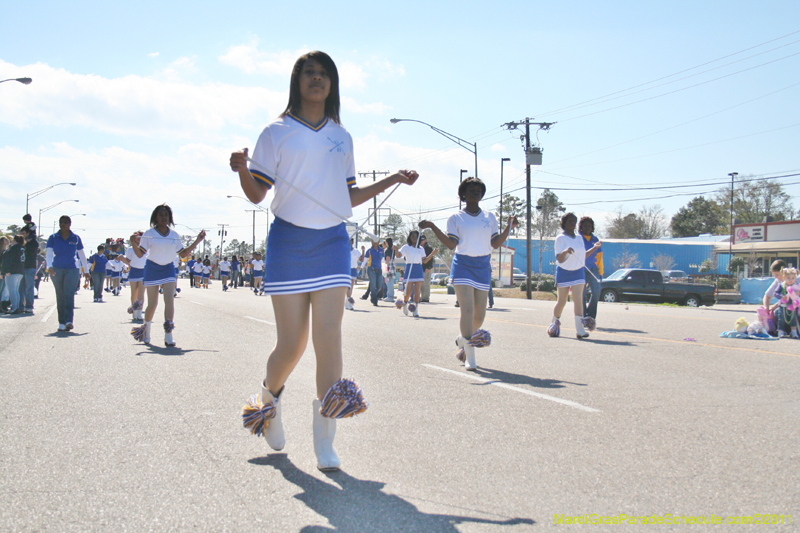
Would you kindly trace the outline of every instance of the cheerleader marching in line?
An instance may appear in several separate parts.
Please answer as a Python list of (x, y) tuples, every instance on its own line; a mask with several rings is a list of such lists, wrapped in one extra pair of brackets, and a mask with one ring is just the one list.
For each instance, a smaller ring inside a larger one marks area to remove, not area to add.
[(230, 275), (231, 265), (226, 256), (223, 257), (223, 261), (219, 262), (220, 276), (222, 284), (222, 290), (227, 292), (228, 288), (228, 279)]
[(147, 255), (139, 258), (133, 250), (134, 243), (138, 244), (142, 234), (142, 231), (138, 231), (129, 238), (130, 245), (126, 250), (125, 255), (120, 257), (120, 261), (126, 264), (130, 268), (128, 276), (128, 281), (130, 284), (131, 296), (131, 305), (128, 309), (128, 313), (131, 314), (134, 321), (142, 321), (144, 317), (143, 312), (145, 291), (143, 282), (144, 280), (144, 267), (147, 261)]
[(466, 203), (464, 209), (448, 218), (446, 235), (431, 221), (420, 221), (419, 228), (430, 228), (444, 245), (455, 252), (451, 267), (451, 275), (460, 310), (460, 334), (456, 340), (456, 344), (460, 349), (457, 355), (458, 359), (464, 362), (466, 371), (475, 371), (477, 367), (475, 357), (475, 348), (486, 346), (491, 342), (488, 332), (480, 329), (485, 318), (488, 296), (491, 280), (491, 249), (500, 247), (508, 237), (509, 231), (518, 225), (516, 217), (509, 217), (505, 230), (499, 234), (497, 221), (493, 213), (481, 210), (479, 203), (486, 191), (485, 183), (476, 178), (467, 178), (458, 187), (459, 198)]
[(253, 255), (253, 259), (250, 261), (252, 286), (255, 294), (257, 295), (264, 294), (262, 283), (264, 272), (264, 263), (259, 252), (255, 252)]
[[(419, 246), (420, 236), (420, 232), (416, 230), (410, 232), (407, 238), (407, 243), (398, 250), (396, 246), (393, 247), (397, 257), (403, 257), (406, 262), (404, 273), (405, 286), (402, 311), (407, 316), (411, 310), (413, 317), (419, 317), (418, 311), (422, 285), (424, 280), (422, 264), (429, 261), (436, 254), (435, 249), (430, 256), (425, 257), (425, 249)], [(411, 304), (408, 303), (411, 298)]]
[(355, 298), (352, 296), (354, 287), (358, 274), (359, 263), (363, 258), (363, 253), (354, 248), (354, 239), (350, 237), (350, 271), (351, 283), (347, 291), (345, 302), (345, 309), (354, 310)]
[(174, 326), (174, 302), (177, 280), (174, 262), (176, 254), (183, 258), (189, 256), (194, 248), (205, 238), (205, 231), (200, 231), (193, 244), (184, 248), (179, 234), (172, 227), (174, 223), (171, 207), (163, 203), (153, 211), (150, 221), (151, 228), (145, 232), (138, 241), (131, 243), (137, 258), (147, 257), (144, 269), (144, 285), (147, 295), (147, 306), (145, 310), (144, 323), (141, 327), (132, 329), (131, 333), (136, 340), (149, 344), (152, 323), (158, 303), (159, 295), (159, 288), (163, 286), (165, 346), (176, 346), (172, 333)]
[(203, 262), (202, 279), (203, 288), (207, 289), (209, 288), (209, 284), (211, 269), (211, 263), (209, 259), (205, 259)]
[(578, 220), (576, 215), (570, 212), (562, 216), (560, 225), (563, 231), (555, 240), (554, 249), (556, 256), (556, 271), (557, 301), (554, 308), (552, 320), (547, 332), (552, 337), (560, 337), (560, 318), (571, 289), (574, 309), (574, 315), (577, 338), (581, 339), (590, 337), (584, 326), (590, 330), (594, 330), (595, 322), (593, 318), (584, 316), (583, 298), (585, 285), (584, 269), (585, 265), (585, 258), (590, 255), (602, 245), (598, 240), (591, 249), (586, 250), (583, 237), (576, 230)]
[(193, 278), (195, 282), (195, 288), (202, 288), (203, 278), (203, 274), (204, 266), (202, 260), (197, 260), (193, 266)]
[(274, 450), (281, 450), (286, 444), (281, 420), (284, 385), (304, 352), (310, 331), (316, 354), (316, 397), (313, 401), (313, 440), (318, 468), (323, 471), (339, 470), (340, 462), (333, 446), (337, 418), (346, 418), (364, 411), (367, 407), (360, 389), (354, 382), (342, 379), (342, 322), (346, 293), (352, 282), (348, 231), (341, 219), (285, 184), (290, 183), (343, 217), (352, 217), (352, 208), (368, 200), (397, 183), (413, 184), (418, 177), (415, 171), (400, 171), (362, 188), (356, 187), (352, 137), (340, 124), (338, 71), (329, 56), (321, 52), (311, 52), (297, 59), (291, 77), (289, 103), (283, 114), (262, 132), (254, 150), (250, 170), (247, 165), (247, 150), (233, 153), (230, 160), (232, 170), (238, 172), (241, 186), (249, 200), (255, 203), (263, 201), (269, 189), (275, 187), (271, 210), (275, 216), (267, 245), (264, 293), (271, 295), (276, 323), (277, 341), (268, 359), (266, 377), (261, 383), (261, 394), (252, 395), (243, 410), (243, 423), (254, 435), (263, 435)]

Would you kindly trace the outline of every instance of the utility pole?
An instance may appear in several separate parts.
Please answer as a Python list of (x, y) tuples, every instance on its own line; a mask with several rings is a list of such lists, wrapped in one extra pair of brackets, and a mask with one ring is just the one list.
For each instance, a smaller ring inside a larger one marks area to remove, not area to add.
[[(378, 228), (377, 211), (377, 194), (373, 199), (373, 222), (374, 226), (373, 231), (374, 234), (379, 236)], [(370, 172), (359, 172), (359, 176), (363, 177), (367, 177), (371, 174), (373, 178), (374, 183), (378, 174), (383, 175), (388, 175), (392, 173), (388, 171), (384, 172), (374, 170)]]
[(530, 140), (530, 125), (538, 125), (540, 130), (548, 130), (556, 122), (550, 123), (541, 123), (531, 122), (532, 118), (527, 118), (523, 121), (507, 123), (503, 125), (509, 130), (513, 130), (521, 125), (525, 124), (525, 134), (519, 138), (524, 141), (524, 149), (526, 156), (526, 266), (527, 274), (526, 291), (527, 299), (532, 299), (531, 288), (531, 178), (531, 173), (530, 169), (531, 165), (541, 165), (541, 149), (538, 147), (531, 147)]
[[(460, 169), (460, 174), (459, 183), (460, 185), (463, 180), (463, 175), (468, 172), (468, 170), (462, 169)], [(459, 212), (462, 208), (462, 202), (459, 196)]]
[(253, 229), (252, 240), (253, 246), (252, 251), (254, 254), (256, 249), (255, 246), (255, 215), (257, 210), (253, 209), (255, 210), (244, 210), (247, 212), (252, 212), (253, 214)]
[(733, 227), (734, 223), (733, 214), (734, 187), (734, 178), (739, 175), (736, 171), (728, 174), (731, 178), (731, 189), (730, 212), (730, 227), (729, 250), (729, 265), (728, 269), (730, 273), (730, 263), (732, 259), (732, 245), (734, 238)]
[(226, 234), (225, 227), (228, 224), (217, 224), (220, 228), (221, 229), (217, 231), (220, 236), (219, 255), (219, 256), (218, 260), (222, 258), (223, 254), (224, 240)]

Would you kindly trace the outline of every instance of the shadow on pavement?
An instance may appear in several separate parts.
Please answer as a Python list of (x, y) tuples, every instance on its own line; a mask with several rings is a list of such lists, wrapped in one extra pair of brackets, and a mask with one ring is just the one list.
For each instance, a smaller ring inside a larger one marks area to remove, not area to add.
[[(587, 386), (587, 384), (564, 381), (560, 380), (535, 378), (531, 376), (478, 367), (476, 374), (483, 378), (503, 383), (517, 385), (527, 385), (538, 388), (547, 388), (552, 389), (559, 388), (563, 388), (568, 385), (581, 386)], [(474, 383), (474, 385), (490, 385), (488, 384)]]
[(588, 337), (590, 338), (579, 339), (575, 339), (587, 343), (604, 345), (613, 346), (636, 346), (638, 345), (630, 341), (618, 341), (604, 340)]
[(64, 338), (81, 336), (88, 335), (88, 332), (77, 333), (70, 331), (55, 331), (44, 336), (51, 337)]
[(218, 350), (202, 350), (186, 349), (186, 350), (176, 347), (157, 346), (152, 344), (146, 346), (146, 350), (138, 352), (134, 355), (140, 356), (152, 354), (167, 356), (181, 356), (193, 352), (199, 352), (218, 353)]
[(630, 333), (649, 334), (649, 332), (641, 330), (631, 329), (612, 328), (600, 327), (595, 328), (598, 332), (621, 333)]
[(429, 514), (421, 512), (410, 502), (398, 496), (381, 492), (386, 484), (378, 481), (360, 480), (342, 471), (324, 474), (334, 483), (326, 482), (300, 470), (288, 459), (287, 455), (281, 453), (250, 459), (250, 463), (255, 465), (270, 466), (280, 471), (286, 480), (298, 486), (303, 492), (294, 496), (319, 515), (326, 518), (333, 527), (308, 525), (299, 530), (303, 533), (367, 531), (371, 532), (394, 531), (445, 532), (457, 533), (456, 524), (467, 523), (500, 525), (535, 524), (532, 519), (512, 518), (495, 520), (453, 515)]

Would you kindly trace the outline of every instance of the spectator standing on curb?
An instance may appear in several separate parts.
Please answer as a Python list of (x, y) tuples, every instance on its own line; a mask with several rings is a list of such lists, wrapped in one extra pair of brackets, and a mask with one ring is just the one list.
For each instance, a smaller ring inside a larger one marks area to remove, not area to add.
[(19, 288), (23, 277), (25, 260), (24, 239), (21, 235), (17, 235), (12, 238), (11, 245), (8, 247), (3, 255), (0, 271), (4, 276), (11, 303), (9, 314), (15, 315), (24, 313), (21, 305)]
[(104, 282), (106, 275), (106, 266), (108, 262), (108, 258), (105, 254), (105, 249), (104, 245), (97, 245), (97, 253), (91, 256), (88, 260), (88, 262), (91, 266), (90, 272), (94, 295), (94, 303), (102, 302), (102, 295)]
[(23, 277), (21, 281), (19, 290), (20, 296), (20, 306), (26, 314), (33, 314), (34, 302), (34, 282), (37, 268), (37, 257), (39, 250), (39, 246), (35, 231), (32, 230), (33, 225), (27, 225), (22, 228), (21, 233), (24, 240), (24, 246), (25, 256)]
[[(589, 316), (596, 320), (597, 317), (597, 308), (601, 290), (600, 286), (604, 271), (603, 264), (603, 255), (601, 247), (594, 247), (600, 241), (594, 234), (595, 225), (592, 218), (588, 217), (582, 217), (579, 223), (579, 232), (583, 239), (583, 243), (586, 250), (594, 250), (586, 256), (585, 267), (588, 272), (586, 279), (586, 288), (584, 294), (584, 316)], [(591, 291), (591, 297), (587, 299), (586, 293)]]
[(384, 257), (384, 252), (377, 241), (373, 241), (371, 247), (366, 251), (365, 256), (368, 263), (369, 287), (369, 294), (370, 300), (373, 306), (378, 306), (378, 298), (380, 293), (383, 288), (384, 281), (382, 273), (382, 264)]
[(6, 297), (7, 292), (6, 288), (5, 277), (2, 267), (3, 257), (9, 245), (9, 239), (5, 237), (0, 237), (0, 313), (3, 314), (8, 313), (10, 309), (10, 295)]
[(394, 302), (394, 295), (395, 271), (396, 248), (393, 244), (393, 238), (387, 238), (384, 242), (384, 257), (387, 268), (385, 280), (386, 286), (386, 296), (382, 300), (389, 302)]

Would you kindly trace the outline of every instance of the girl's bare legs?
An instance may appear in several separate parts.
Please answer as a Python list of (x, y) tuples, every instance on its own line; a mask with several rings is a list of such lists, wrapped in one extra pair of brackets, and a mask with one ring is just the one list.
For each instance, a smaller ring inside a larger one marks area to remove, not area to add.
[(166, 283), (162, 285), (163, 290), (164, 304), (164, 316), (165, 320), (172, 321), (174, 320), (174, 305), (175, 289), (176, 285), (175, 281), (170, 283)]
[(153, 319), (154, 315), (157, 308), (159, 297), (158, 286), (146, 286), (147, 300), (147, 306), (145, 310), (145, 321), (150, 323)]
[(488, 291), (483, 291), (473, 288), (474, 304), (474, 309), (473, 328), (470, 335), (474, 334), (474, 332), (481, 328), (485, 319), (488, 300)]
[(574, 315), (577, 317), (583, 317), (584, 313), (583, 303), (583, 299), (585, 284), (581, 284), (572, 286), (572, 296), (574, 307)]
[(305, 350), (308, 341), (309, 325), (309, 309), (311, 300), (309, 292), (301, 294), (272, 295), (272, 302), (276, 320), (277, 338), (276, 344), (269, 356), (267, 366), (266, 386), (273, 396), (277, 396)]
[(471, 286), (465, 285), (455, 285), (454, 288), (459, 305), (460, 311), (460, 328), (461, 336), (465, 339), (470, 339), (475, 330), (473, 328), (475, 321), (475, 291)]
[(569, 295), (569, 291), (570, 287), (557, 287), (557, 302), (554, 308), (553, 313), (556, 318), (560, 319), (563, 310), (566, 304)]
[(317, 398), (321, 400), (332, 385), (341, 379), (343, 370), (342, 351), (342, 321), (344, 312), (343, 303), (346, 292), (346, 287), (336, 287), (318, 291), (311, 293), (312, 339), (316, 355), (317, 370), (316, 374)]
[(422, 282), (412, 282), (407, 284), (407, 288), (404, 292), (404, 303), (406, 303), (410, 300), (413, 294), (413, 301), (418, 304), (419, 303), (422, 284)]
[(140, 300), (144, 301), (144, 291), (143, 282), (138, 281), (136, 282), (130, 282), (131, 295), (130, 296), (132, 306), (136, 301)]

